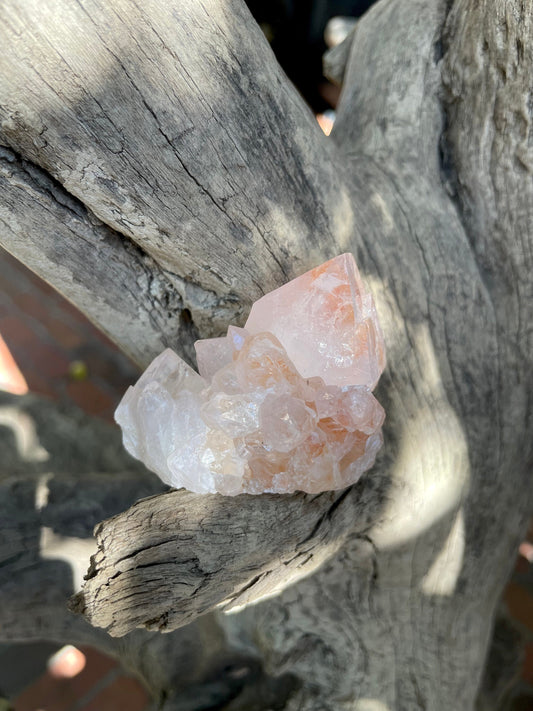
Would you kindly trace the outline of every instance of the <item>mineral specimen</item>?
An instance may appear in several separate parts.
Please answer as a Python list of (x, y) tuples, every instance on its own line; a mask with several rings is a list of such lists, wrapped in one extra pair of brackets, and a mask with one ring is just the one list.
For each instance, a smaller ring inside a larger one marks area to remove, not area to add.
[(127, 391), (114, 416), (123, 430), (125, 448), (172, 487), (183, 487), (198, 493), (218, 492), (225, 495), (293, 492), (297, 490), (313, 493), (343, 488), (355, 483), (372, 464), (382, 443), (383, 409), (371, 393), (385, 365), (384, 346), (372, 296), (365, 292), (353, 257), (347, 253), (329, 261), (268, 294), (254, 304), (244, 329), (230, 326), (226, 337), (197, 341), (196, 346), (199, 375), (169, 348), (156, 358), (134, 386)]

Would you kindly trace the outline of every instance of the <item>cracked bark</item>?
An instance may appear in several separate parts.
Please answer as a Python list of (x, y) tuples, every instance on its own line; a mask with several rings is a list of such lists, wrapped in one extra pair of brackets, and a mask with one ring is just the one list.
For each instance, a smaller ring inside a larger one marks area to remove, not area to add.
[[(9, 51), (2, 58), (0, 136), (21, 157), (1, 162), (21, 170), (30, 162), (34, 173), (16, 173), (30, 202), (13, 222), (8, 247), (39, 272), (60, 283), (51, 253), (64, 243), (83, 265), (83, 241), (94, 244), (105, 230), (107, 251), (89, 260), (76, 278), (86, 289), (82, 298), (65, 279), (66, 292), (126, 349), (135, 347), (144, 359), (168, 337), (186, 350), (187, 334), (172, 334), (170, 317), (151, 318), (154, 300), (134, 284), (140, 260), (163, 281), (173, 309), (188, 309), (202, 337), (243, 316), (252, 300), (289, 277), (341, 251), (352, 250), (376, 298), (390, 362), (377, 393), (387, 412), (385, 448), (375, 468), (344, 495), (227, 498), (172, 492), (144, 500), (96, 527), (98, 548), (84, 589), (73, 606), (117, 636), (141, 626), (183, 634), (217, 623), (220, 655), (259, 660), (268, 681), (217, 692), (205, 703), (199, 689), (213, 689), (214, 661), (189, 683), (165, 680), (170, 709), (228, 708), (346, 709), (472, 709), (481, 678), (494, 612), (532, 502), (527, 480), (532, 460), (532, 224), (530, 67), (533, 53), (529, 4), (382, 0), (362, 19), (336, 59), (333, 72), (345, 83), (333, 135), (326, 141), (275, 62), (264, 39), (240, 2), (170, 4), (56, 0), (42, 5), (7, 0), (0, 18), (0, 32)], [(115, 309), (131, 316), (137, 309), (152, 326), (129, 335), (97, 306), (90, 310), (91, 275), (107, 254), (116, 254), (128, 293)], [(40, 257), (38, 220), (53, 214), (54, 233)], [(31, 182), (38, 169), (55, 179), (55, 193)], [(75, 196), (85, 217), (74, 216), (55, 195)], [(129, 634), (114, 642), (126, 656)], [(1, 187), (9, 193), (13, 179), (8, 172)]]

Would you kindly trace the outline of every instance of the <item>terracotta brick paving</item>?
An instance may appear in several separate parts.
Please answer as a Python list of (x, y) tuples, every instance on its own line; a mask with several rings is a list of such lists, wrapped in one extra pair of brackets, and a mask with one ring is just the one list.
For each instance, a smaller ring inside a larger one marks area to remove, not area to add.
[[(0, 249), (0, 335), (27, 382), (30, 391), (75, 404), (90, 414), (111, 420), (114, 410), (124, 391), (138, 376), (138, 369), (99, 331), (76, 309), (49, 286), (30, 272), (4, 251)], [(2, 355), (2, 342), (0, 342), (0, 359)]]
[(117, 711), (124, 709), (131, 711), (144, 711), (149, 701), (147, 693), (136, 679), (122, 673), (117, 663), (101, 653), (89, 647), (80, 647), (86, 658), (86, 664), (83, 670), (71, 678), (57, 678), (49, 669), (13, 700), (14, 711), (98, 711)]

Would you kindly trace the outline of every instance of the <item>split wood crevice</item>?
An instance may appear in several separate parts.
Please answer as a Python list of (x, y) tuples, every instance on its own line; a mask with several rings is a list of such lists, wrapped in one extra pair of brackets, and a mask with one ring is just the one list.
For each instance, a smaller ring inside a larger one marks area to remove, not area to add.
[[(246, 686), (213, 692), (213, 673), (224, 654), (258, 658), (270, 682), (261, 681), (266, 705), (275, 697), (287, 709), (365, 709), (372, 702), (384, 709), (472, 709), (481, 677), (495, 607), (532, 504), (528, 477), (532, 460), (533, 202), (530, 93), (533, 46), (530, 4), (381, 0), (364, 16), (331, 67), (344, 84), (333, 135), (327, 140), (278, 66), (265, 40), (241, 1), (168, 3), (90, 0), (41, 3), (6, 0), (0, 14), (3, 47), (0, 84), (0, 172), (2, 244), (71, 299), (142, 366), (168, 344), (190, 358), (193, 338), (215, 335), (231, 322), (241, 323), (253, 299), (336, 253), (352, 251), (375, 297), (388, 351), (388, 366), (376, 394), (386, 409), (385, 448), (375, 468), (350, 490), (333, 494), (228, 498), (172, 492), (145, 499), (96, 527), (98, 549), (75, 608), (116, 636), (142, 626), (208, 639), (219, 656), (197, 652), (188, 687), (231, 709), (246, 708)], [(140, 673), (166, 689), (165, 708), (200, 708), (176, 674), (158, 673), (156, 652)], [(139, 670), (141, 656), (130, 633), (113, 647)], [(199, 617), (221, 605), (239, 612)]]

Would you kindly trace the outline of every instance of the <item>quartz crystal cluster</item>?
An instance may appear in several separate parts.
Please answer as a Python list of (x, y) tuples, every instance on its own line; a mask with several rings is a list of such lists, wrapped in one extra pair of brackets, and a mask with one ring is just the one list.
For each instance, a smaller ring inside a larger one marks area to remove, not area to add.
[(226, 337), (197, 341), (196, 348), (199, 375), (169, 348), (156, 358), (122, 400), (114, 416), (123, 429), (125, 448), (170, 485), (200, 493), (217, 492), (225, 495), (293, 492), (297, 490), (313, 493), (343, 488), (357, 481), (363, 472), (371, 467), (381, 446), (384, 411), (372, 393), (385, 364), (383, 341), (372, 296), (365, 292), (352, 254), (345, 254), (331, 260), (264, 296), (254, 304), (244, 329), (230, 326)]

